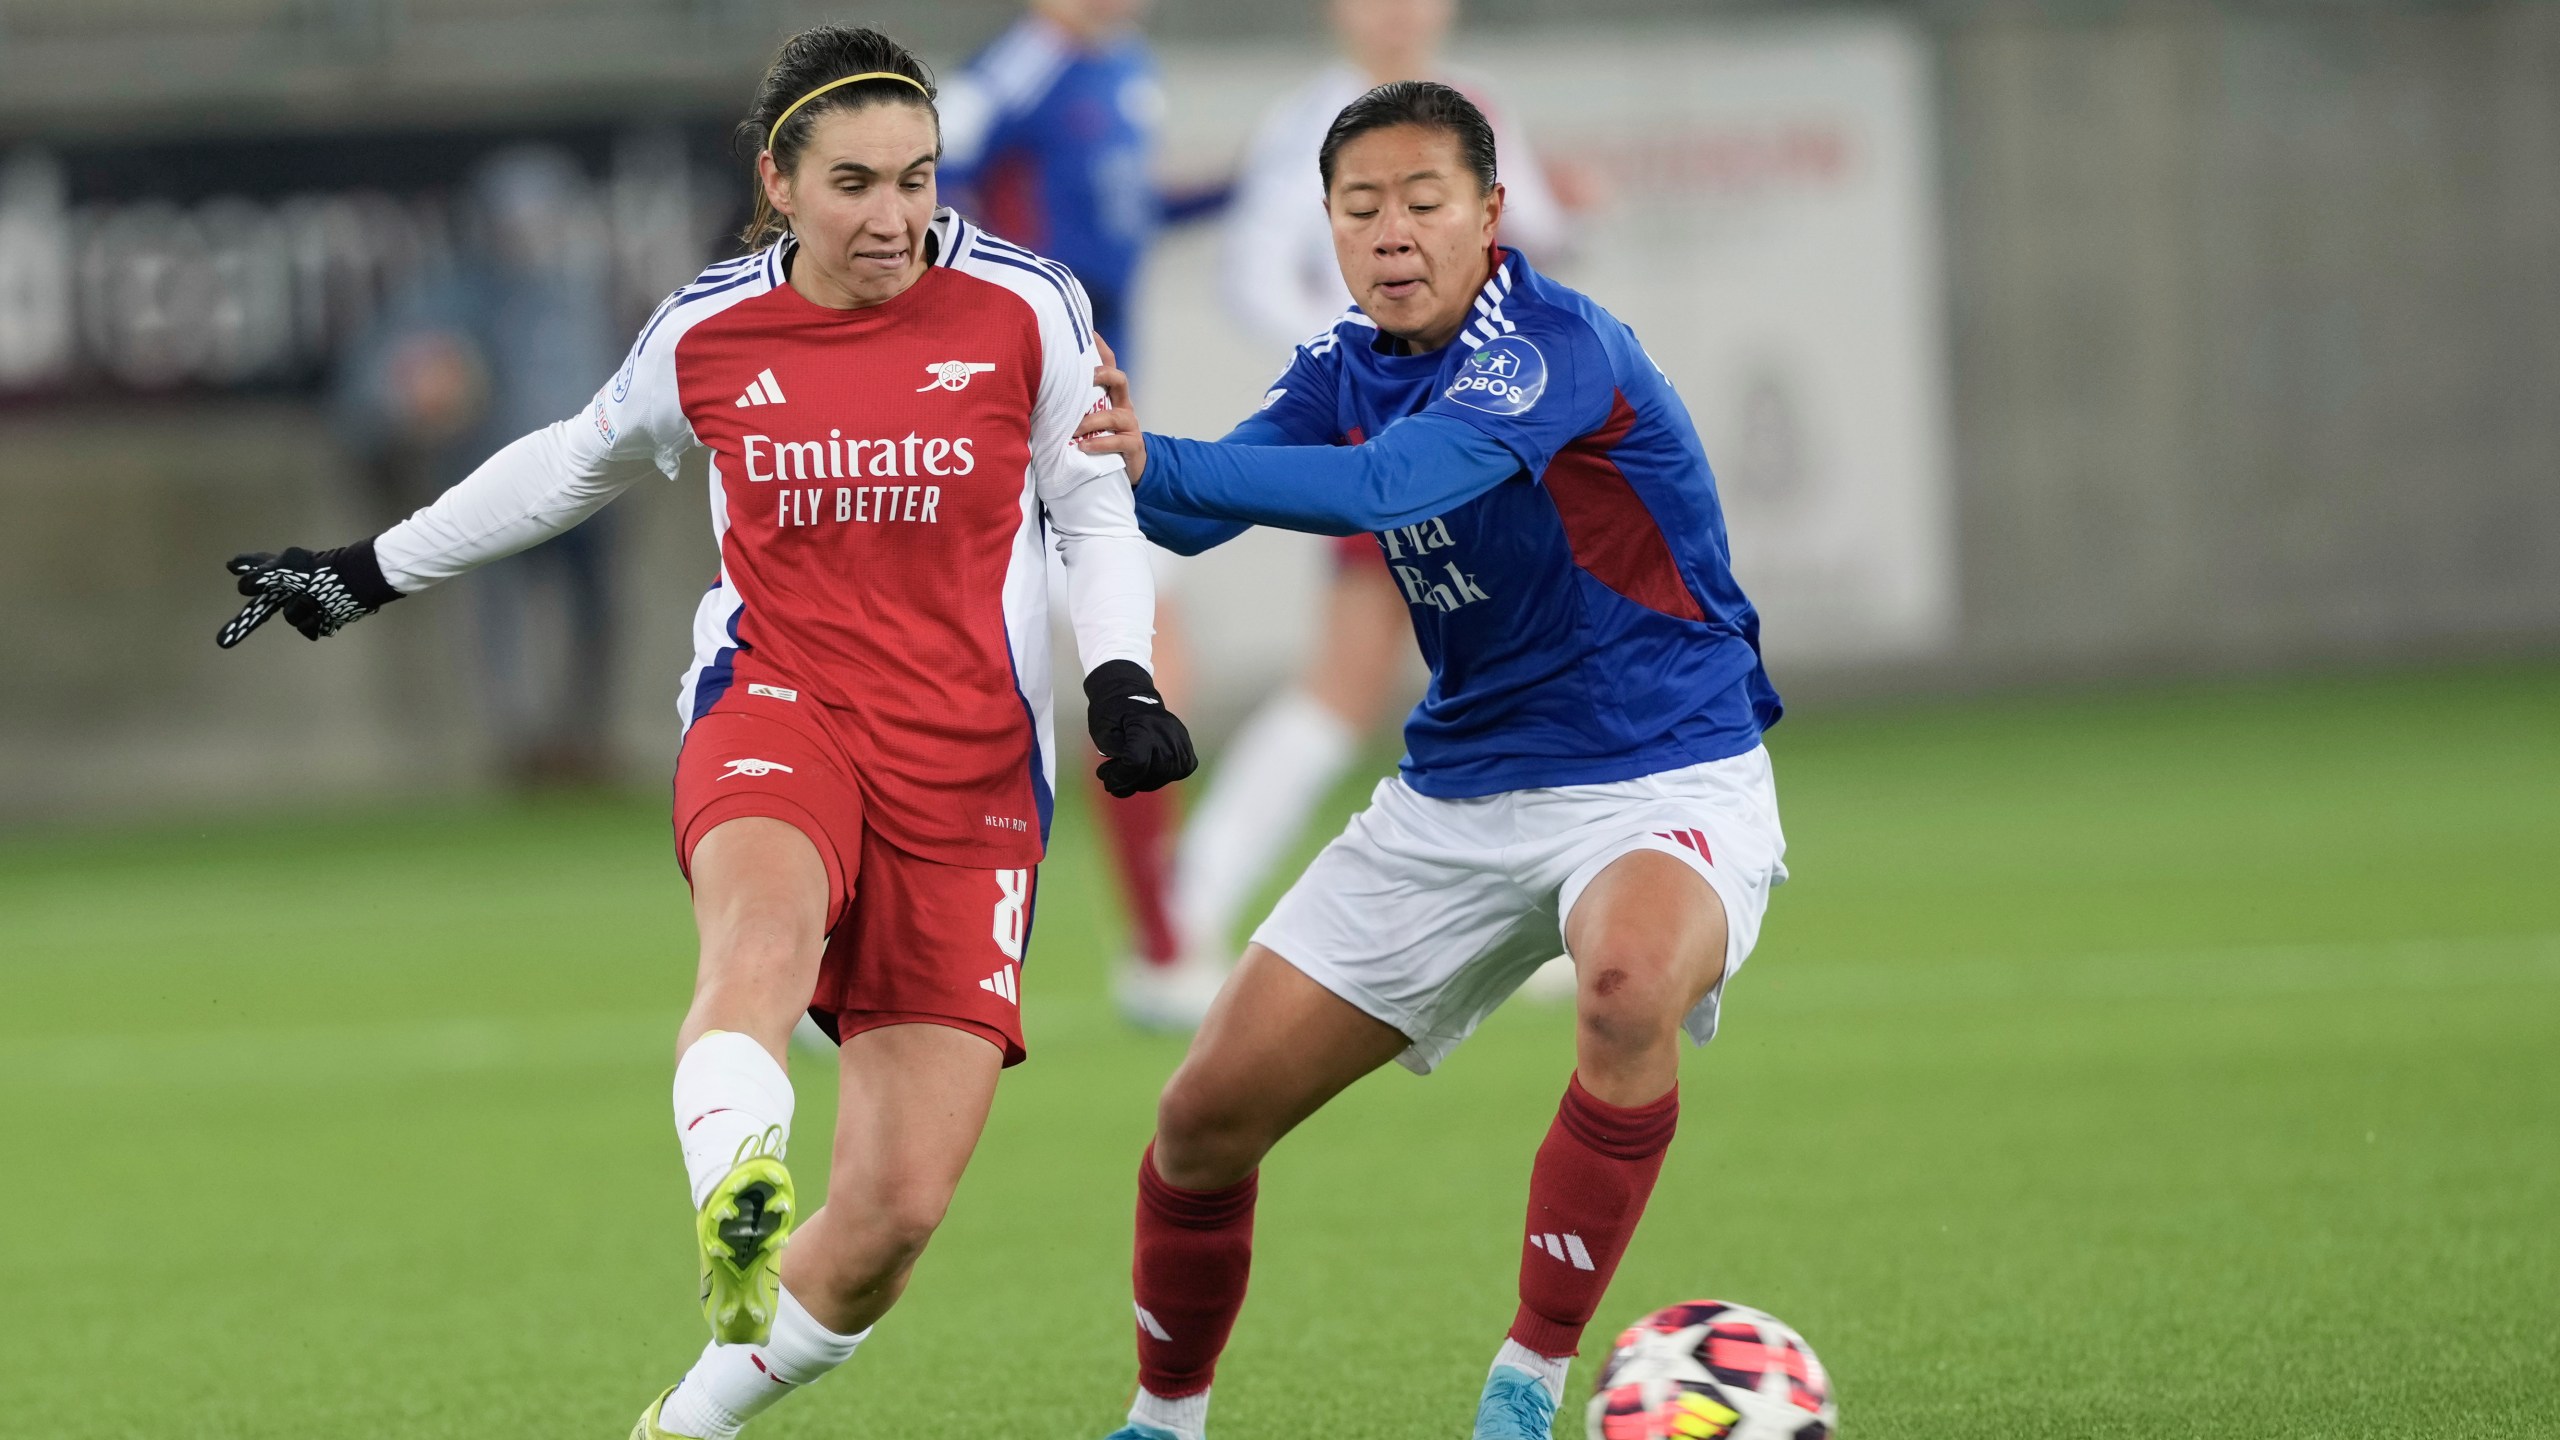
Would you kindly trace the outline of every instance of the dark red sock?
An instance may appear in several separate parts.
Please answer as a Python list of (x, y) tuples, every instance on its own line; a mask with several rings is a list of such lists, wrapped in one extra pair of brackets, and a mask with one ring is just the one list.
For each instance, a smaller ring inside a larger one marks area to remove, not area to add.
[(1509, 1336), (1525, 1348), (1555, 1359), (1574, 1355), (1645, 1208), (1678, 1121), (1678, 1087), (1646, 1105), (1626, 1109), (1606, 1103), (1584, 1089), (1577, 1074), (1568, 1085), (1557, 1116), (1536, 1157), (1531, 1178), (1526, 1245), (1520, 1273), (1520, 1302)]
[(1184, 1191), (1165, 1182), (1155, 1170), (1151, 1143), (1141, 1163), (1133, 1272), (1141, 1385), (1150, 1393), (1170, 1399), (1207, 1390), (1245, 1297), (1250, 1268), (1257, 1176), (1218, 1191)]
[(1091, 789), (1109, 842), (1140, 959), (1151, 965), (1169, 965), (1178, 958), (1180, 946), (1169, 912), (1170, 875), (1176, 819), (1171, 787), (1120, 798), (1110, 797), (1095, 780)]

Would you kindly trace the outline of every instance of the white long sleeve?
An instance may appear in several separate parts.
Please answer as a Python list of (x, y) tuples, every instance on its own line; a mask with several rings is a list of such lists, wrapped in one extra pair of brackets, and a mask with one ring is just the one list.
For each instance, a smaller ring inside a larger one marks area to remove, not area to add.
[[(1067, 576), (1067, 605), (1081, 663), (1087, 672), (1113, 659), (1128, 659), (1153, 672), (1152, 647), (1155, 594), (1149, 547), (1137, 527), (1124, 471), (1119, 479), (1096, 479), (1049, 507)], [(1119, 492), (1116, 507), (1109, 492), (1115, 485)]]
[(559, 422), (508, 444), (437, 499), (377, 537), (374, 548), (386, 580), (402, 593), (415, 593), (491, 561), (525, 550), (585, 520), (641, 478), (658, 472), (649, 461), (611, 460), (595, 446), (571, 443), (583, 419)]
[(1032, 478), (1037, 499), (1046, 514), (1067, 573), (1067, 606), (1081, 662), (1087, 672), (1113, 659), (1127, 659), (1151, 671), (1155, 595), (1149, 548), (1137, 524), (1133, 493), (1124, 464), (1117, 456), (1090, 456), (1073, 446), (1074, 429), (1105, 397), (1092, 378), (1102, 359), (1090, 336), (1089, 309), (1078, 286), (1069, 302), (1075, 313), (1042, 309), (1044, 369), (1032, 416)]
[(699, 281), (662, 303), (623, 364), (583, 413), (533, 432), (505, 446), (443, 495), (375, 539), (376, 556), (390, 585), (413, 594), (483, 564), (528, 548), (582, 522), (645, 475), (676, 475), (682, 456), (697, 444), (683, 411), (672, 360), (675, 339), (705, 307), (686, 302), (736, 293), (733, 284), (705, 289)]

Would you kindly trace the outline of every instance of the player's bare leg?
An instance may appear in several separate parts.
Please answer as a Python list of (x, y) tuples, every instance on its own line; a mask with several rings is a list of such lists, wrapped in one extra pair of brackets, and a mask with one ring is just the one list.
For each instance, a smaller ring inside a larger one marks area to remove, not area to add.
[(1581, 894), (1564, 932), (1577, 972), (1577, 1071), (1585, 1087), (1605, 1103), (1634, 1107), (1657, 1099), (1677, 1085), (1683, 1020), (1723, 977), (1727, 951), (1727, 925), (1723, 905), (1713, 888), (1688, 864), (1661, 851), (1641, 850), (1622, 857), (1603, 870)]
[(677, 1037), (679, 1055), (710, 1030), (724, 1030), (752, 1037), (778, 1058), (786, 1053), (790, 1034), (814, 988), (825, 941), (828, 880), (816, 846), (795, 825), (765, 817), (740, 817), (713, 827), (694, 848), (690, 868), (701, 951), (693, 1000)]
[(1249, 946), (1160, 1099), (1153, 1167), (1161, 1179), (1187, 1190), (1217, 1189), (1248, 1178), (1277, 1142), (1350, 1084), (1393, 1059), (1410, 1043), (1404, 1035), (1326, 989), (1276, 953), (1259, 944)]
[(1004, 1052), (977, 1034), (936, 1024), (901, 1024), (861, 1032), (847, 1039), (840, 1053), (839, 1116), (829, 1177), (829, 1202), (804, 1223), (783, 1256), (784, 1283), (828, 1329), (843, 1333), (867, 1330), (902, 1294), (913, 1266), (944, 1217), (981, 1135), (995, 1094)]
[(1279, 1140), (1350, 1084), (1384, 1064), (1406, 1047), (1408, 1038), (1326, 990), (1272, 951), (1254, 944), (1214, 1003), (1186, 1058), (1160, 1098), (1158, 1132), (1140, 1166), (1135, 1266), (1140, 1387), (1122, 1440), (1200, 1440), (1214, 1368), (1244, 1298), (1250, 1264), (1255, 1175), (1261, 1160)]
[(1290, 686), (1261, 705), (1235, 735), (1185, 826), (1175, 863), (1176, 918), (1193, 952), (1224, 960), (1238, 916), (1304, 829), (1314, 810), (1355, 760), (1361, 740), (1411, 699), (1406, 674), (1416, 653), (1406, 603), (1381, 565), (1373, 559), (1337, 566), (1325, 593), (1315, 646)]
[(796, 1197), (786, 1161), (794, 1097), (785, 1065), (791, 1031), (815, 984), (825, 939), (828, 878), (818, 850), (798, 828), (773, 818), (743, 817), (714, 826), (697, 844), (689, 860), (701, 950), (694, 1000), (679, 1032), (673, 1109), (693, 1199), (705, 1314), (717, 1342), (761, 1341), (769, 1335), (779, 1298), (776, 1262), (794, 1220)]
[(778, 1311), (769, 1341), (708, 1346), (682, 1384), (662, 1400), (651, 1418), (660, 1435), (729, 1440), (754, 1416), (847, 1361), (900, 1294), (947, 1209), (983, 1130), (1001, 1067), (1002, 1051), (976, 1034), (933, 1024), (905, 1024), (858, 1032), (839, 1050), (839, 1117), (830, 1173), (829, 1202), (802, 1222), (783, 1253)]
[(1576, 1072), (1532, 1169), (1518, 1311), (1486, 1383), (1474, 1433), (1477, 1440), (1548, 1440), (1571, 1359), (1644, 1210), (1677, 1122), (1681, 1021), (1722, 977), (1727, 952), (1725, 911), (1713, 888), (1683, 861), (1647, 849), (1614, 860), (1583, 892), (1565, 923), (1565, 939), (1577, 972)]

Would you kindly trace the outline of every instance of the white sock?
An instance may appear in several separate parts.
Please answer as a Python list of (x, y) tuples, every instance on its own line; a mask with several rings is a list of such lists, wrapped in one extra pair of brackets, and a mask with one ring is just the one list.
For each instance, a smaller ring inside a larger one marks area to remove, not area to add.
[(1237, 915), (1304, 828), (1313, 811), (1353, 759), (1358, 736), (1354, 729), (1302, 690), (1291, 687), (1261, 707), (1236, 734), (1181, 834), (1176, 856), (1174, 910), (1181, 933), (1214, 951), (1224, 953)]
[(747, 1422), (797, 1389), (816, 1380), (849, 1360), (871, 1330), (847, 1336), (825, 1330), (785, 1288), (782, 1292), (770, 1341), (763, 1345), (708, 1345), (688, 1374), (660, 1408), (660, 1426), (672, 1434), (700, 1440), (732, 1440)]
[(781, 1064), (753, 1038), (735, 1032), (711, 1031), (698, 1038), (679, 1060), (673, 1086), (674, 1119), (690, 1183), (693, 1205), (698, 1209), (710, 1191), (743, 1156), (758, 1147), (777, 1156), (785, 1155), (796, 1098)]
[(1209, 1393), (1206, 1389), (1193, 1395), (1170, 1399), (1156, 1396), (1140, 1386), (1129, 1413), (1130, 1420), (1171, 1432), (1182, 1440), (1203, 1440)]
[(1540, 1380), (1552, 1399), (1561, 1405), (1572, 1357), (1554, 1358), (1539, 1354), (1506, 1337), (1494, 1360), (1492, 1370), (1507, 1367), (1526, 1371)]

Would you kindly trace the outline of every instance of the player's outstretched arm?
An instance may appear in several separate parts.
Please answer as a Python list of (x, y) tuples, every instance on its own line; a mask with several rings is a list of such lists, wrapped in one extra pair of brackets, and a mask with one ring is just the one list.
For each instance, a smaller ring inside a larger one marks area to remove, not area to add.
[(278, 613), (306, 638), (317, 641), (403, 597), (383, 576), (371, 540), (315, 553), (295, 546), (278, 553), (248, 553), (235, 556), (226, 564), (247, 604), (217, 634), (217, 645), (228, 650)]
[[(1135, 488), (1147, 464), (1146, 435), (1128, 400), (1127, 376), (1112, 365), (1105, 346), (1103, 367), (1096, 374), (1096, 384), (1104, 390), (1107, 402), (1084, 416), (1076, 432), (1075, 445), (1087, 455), (1118, 456)], [(1197, 555), (1238, 536), (1256, 522), (1186, 509), (1168, 499), (1166, 486), (1138, 488), (1135, 497), (1135, 515), (1146, 540), (1181, 555)], [(1245, 419), (1220, 440), (1219, 444), (1287, 448), (1311, 453), (1331, 446), (1278, 421), (1268, 405)], [(1273, 390), (1274, 400), (1286, 393), (1285, 388)], [(1284, 381), (1296, 378), (1295, 366)]]
[(1139, 503), (1178, 513), (1329, 535), (1353, 535), (1418, 522), (1470, 500), (1522, 472), (1523, 462), (1510, 448), (1463, 421), (1425, 413), (1396, 421), (1365, 445), (1336, 447), (1276, 446), (1199, 441), (1149, 434), (1141, 437), (1146, 470)]
[[(1123, 463), (1133, 488), (1146, 462), (1143, 433), (1128, 400), (1126, 375), (1109, 362), (1106, 351), (1105, 363), (1096, 375), (1096, 383), (1105, 391), (1107, 403), (1083, 416), (1075, 433), (1074, 445), (1083, 453), (1099, 457), (1117, 456)], [(1180, 555), (1197, 555), (1238, 536), (1250, 527), (1249, 523), (1189, 514), (1155, 503), (1152, 497), (1141, 492), (1134, 499), (1135, 520), (1146, 540)]]
[(438, 499), (375, 538), (315, 553), (299, 547), (236, 556), (227, 565), (247, 603), (217, 634), (217, 646), (230, 649), (278, 613), (307, 639), (323, 639), (401, 597), (549, 538), (587, 518), (644, 474), (657, 473), (649, 462), (614, 461), (590, 445), (584, 454), (572, 444), (577, 421), (548, 426), (505, 447)]

